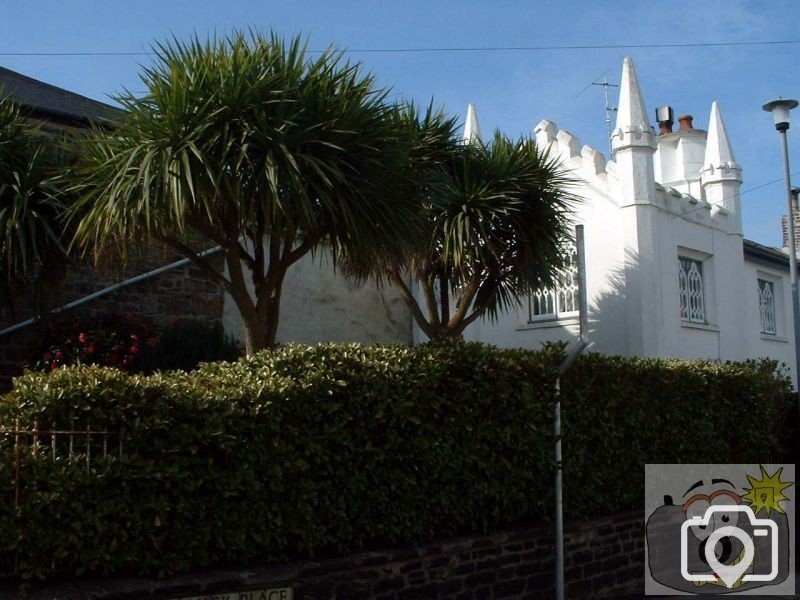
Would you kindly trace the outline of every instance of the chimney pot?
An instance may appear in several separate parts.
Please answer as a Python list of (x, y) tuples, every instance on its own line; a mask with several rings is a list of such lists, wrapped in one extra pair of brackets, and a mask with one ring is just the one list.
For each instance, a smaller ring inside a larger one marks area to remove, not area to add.
[(693, 129), (693, 117), (690, 115), (683, 115), (679, 117), (680, 131), (687, 131)]

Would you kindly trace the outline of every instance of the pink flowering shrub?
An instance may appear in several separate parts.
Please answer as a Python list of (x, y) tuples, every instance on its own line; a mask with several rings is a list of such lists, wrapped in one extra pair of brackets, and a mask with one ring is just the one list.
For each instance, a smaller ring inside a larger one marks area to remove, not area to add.
[(152, 323), (143, 319), (119, 314), (109, 314), (94, 320), (80, 319), (52, 320), (47, 326), (47, 331), (39, 343), (33, 367), (37, 369), (52, 371), (63, 365), (86, 364), (114, 367), (130, 373), (151, 371), (157, 343), (157, 336)]
[(171, 323), (158, 329), (149, 320), (128, 315), (110, 314), (96, 319), (76, 318), (54, 319), (48, 323), (45, 334), (38, 344), (31, 365), (35, 370), (52, 371), (63, 365), (88, 364), (118, 368), (129, 373), (151, 373), (157, 370), (183, 369), (194, 370), (201, 362), (224, 361), (233, 361), (240, 357), (242, 352), (236, 341), (226, 335), (221, 324), (194, 319), (173, 319)]

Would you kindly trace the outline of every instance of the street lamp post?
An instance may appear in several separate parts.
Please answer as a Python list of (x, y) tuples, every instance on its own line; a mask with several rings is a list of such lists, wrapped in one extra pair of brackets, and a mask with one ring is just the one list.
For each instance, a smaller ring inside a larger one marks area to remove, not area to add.
[(772, 113), (776, 130), (780, 133), (782, 147), (788, 216), (789, 252), (789, 261), (793, 314), (795, 358), (795, 368), (796, 390), (800, 391), (800, 298), (798, 294), (797, 267), (795, 231), (795, 219), (792, 198), (788, 150), (787, 133), (790, 126), (790, 110), (798, 107), (798, 100), (780, 98), (780, 97), (763, 105), (763, 110)]

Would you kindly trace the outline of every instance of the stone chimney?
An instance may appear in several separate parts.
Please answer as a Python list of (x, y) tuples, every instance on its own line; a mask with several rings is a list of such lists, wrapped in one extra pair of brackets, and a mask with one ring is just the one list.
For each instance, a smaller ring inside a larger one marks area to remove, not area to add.
[(654, 157), (655, 178), (659, 183), (700, 199), (703, 192), (699, 183), (706, 143), (706, 131), (693, 127), (693, 117), (685, 113), (678, 118), (678, 126), (673, 132), (673, 110), (668, 106), (657, 109), (656, 116), (660, 130), (656, 139), (658, 147)]
[(693, 117), (687, 114), (680, 116), (678, 120), (680, 125), (679, 130), (682, 131), (688, 131), (693, 129)]

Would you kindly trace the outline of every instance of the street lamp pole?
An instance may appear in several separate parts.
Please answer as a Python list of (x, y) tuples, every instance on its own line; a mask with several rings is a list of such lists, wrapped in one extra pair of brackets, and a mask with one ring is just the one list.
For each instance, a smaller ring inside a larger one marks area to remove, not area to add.
[(763, 105), (763, 111), (772, 112), (776, 129), (779, 133), (781, 138), (788, 217), (789, 251), (789, 261), (793, 315), (795, 358), (795, 370), (796, 390), (800, 391), (800, 297), (798, 293), (797, 264), (797, 251), (795, 231), (795, 217), (792, 199), (787, 134), (790, 124), (789, 110), (798, 107), (798, 100), (778, 98)]

